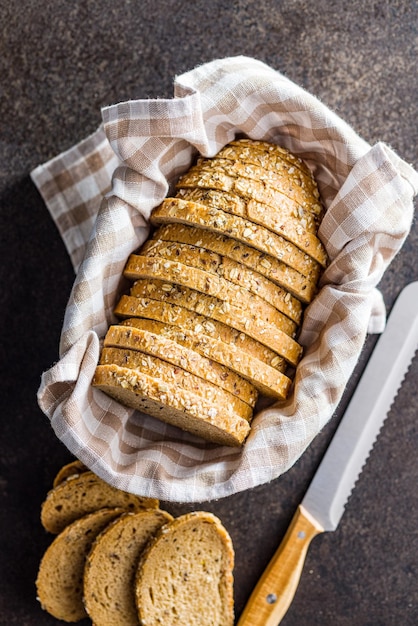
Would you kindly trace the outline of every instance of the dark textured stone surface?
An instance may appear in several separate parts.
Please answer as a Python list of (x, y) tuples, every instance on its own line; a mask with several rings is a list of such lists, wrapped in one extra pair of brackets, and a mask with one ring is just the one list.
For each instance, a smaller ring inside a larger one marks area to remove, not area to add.
[[(95, 129), (100, 121), (100, 107), (130, 98), (171, 96), (173, 76), (213, 58), (243, 54), (260, 58), (312, 92), (345, 119), (369, 142), (385, 141), (418, 168), (418, 84), (416, 71), (418, 50), (418, 3), (408, 0), (387, 2), (274, 0), (256, 2), (125, 0), (118, 2), (83, 0), (76, 2), (22, 0), (16, 3), (6, 0), (0, 4), (0, 136), (1, 164), (0, 179), (2, 286), (0, 293), (2, 393), (0, 455), (1, 528), (0, 623), (10, 626), (48, 626), (59, 623), (41, 611), (35, 597), (34, 581), (39, 560), (50, 539), (39, 526), (39, 507), (57, 468), (71, 458), (36, 405), (36, 393), (41, 373), (56, 360), (64, 308), (73, 280), (72, 268), (57, 231), (28, 175), (33, 167), (69, 147)], [(417, 459), (418, 363), (416, 358), (336, 532), (319, 536), (313, 541), (295, 600), (282, 623), (286, 626), (415, 626), (418, 622), (418, 536)], [(370, 337), (337, 414), (291, 471), (273, 483), (216, 503), (197, 504), (218, 514), (230, 530), (236, 549), (236, 607), (238, 616), (248, 596), (281, 539), (323, 453), (376, 338)], [(416, 222), (406, 243), (380, 284), (389, 310), (405, 283), (418, 279), (418, 229)], [(175, 514), (194, 507), (170, 507)]]

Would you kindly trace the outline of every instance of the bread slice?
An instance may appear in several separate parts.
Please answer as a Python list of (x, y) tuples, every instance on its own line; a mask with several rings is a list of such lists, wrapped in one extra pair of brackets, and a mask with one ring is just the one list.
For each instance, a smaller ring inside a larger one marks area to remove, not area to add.
[[(190, 169), (188, 174), (202, 175), (206, 176), (216, 172), (216, 178), (220, 175), (229, 179), (240, 179), (238, 183), (245, 182), (245, 189), (249, 189), (249, 194), (266, 196), (272, 194), (272, 204), (278, 207), (291, 201), (291, 203), (306, 208), (311, 214), (322, 215), (323, 209), (317, 198), (307, 189), (298, 184), (295, 179), (286, 172), (279, 172), (253, 164), (225, 159), (218, 155), (212, 158), (199, 158), (195, 166)], [(234, 188), (238, 181), (232, 184)]]
[(221, 445), (234, 446), (241, 446), (250, 431), (250, 423), (234, 413), (231, 408), (221, 410), (211, 402), (188, 390), (179, 390), (176, 386), (142, 374), (137, 376), (132, 370), (114, 365), (97, 365), (92, 383), (96, 387), (125, 405), (169, 423), (202, 438)]
[(164, 527), (151, 542), (140, 561), (136, 585), (136, 600), (140, 622), (147, 626), (179, 626), (233, 626), (234, 620), (233, 582), (234, 552), (230, 536), (217, 517), (209, 513), (197, 511), (179, 517)]
[[(231, 259), (227, 256), (210, 251), (203, 247), (180, 242), (170, 242), (156, 238), (149, 240), (141, 247), (140, 254), (150, 257), (159, 257), (174, 261), (180, 260), (183, 264), (215, 274), (241, 287), (260, 298), (289, 318), (293, 320), (287, 313), (289, 307), (283, 293), (283, 289), (256, 271)], [(291, 324), (289, 328), (289, 334), (293, 332), (290, 328), (296, 329), (296, 324)]]
[(93, 623), (99, 626), (139, 626), (135, 597), (135, 581), (138, 563), (140, 557), (149, 541), (163, 525), (173, 520), (172, 516), (167, 512), (157, 509), (131, 514), (124, 514), (106, 528), (97, 538), (87, 558), (84, 573), (84, 602), (86, 610)]
[(89, 514), (68, 525), (61, 533), (57, 535), (44, 554), (41, 561), (36, 581), (37, 596), (43, 609), (56, 618), (68, 622), (76, 622), (88, 616), (83, 603), (83, 575), (86, 558), (97, 535), (109, 524), (124, 512), (121, 508), (103, 508)]
[(247, 138), (242, 138), (233, 141), (226, 145), (218, 152), (217, 156), (221, 158), (228, 158), (246, 163), (253, 163), (262, 167), (279, 171), (285, 171), (288, 175), (299, 176), (301, 186), (309, 187), (315, 197), (319, 198), (319, 193), (317, 185), (312, 173), (306, 163), (298, 156), (291, 152), (287, 149), (272, 142), (259, 140), (254, 140)]
[(231, 306), (234, 310), (239, 309), (241, 318), (250, 311), (252, 316), (256, 316), (261, 320), (275, 327), (280, 331), (292, 337), (296, 335), (297, 325), (292, 320), (283, 314), (277, 309), (257, 295), (238, 285), (212, 272), (207, 271), (175, 261), (156, 256), (151, 257), (135, 254), (130, 254), (123, 273), (125, 277), (131, 280), (144, 279), (157, 279), (194, 289), (199, 292), (212, 296)]
[(154, 240), (159, 240), (186, 243), (207, 249), (232, 259), (241, 265), (259, 273), (275, 284), (281, 289), (277, 292), (276, 307), (298, 324), (301, 320), (303, 309), (302, 304), (310, 303), (316, 291), (316, 281), (309, 279), (280, 261), (226, 235), (217, 234), (203, 229), (175, 223), (161, 226), (154, 232)]
[(58, 472), (55, 477), (53, 481), (53, 487), (57, 486), (63, 482), (68, 478), (77, 475), (89, 470), (80, 460), (76, 459), (71, 462), (63, 466)]
[(117, 345), (130, 348), (142, 343), (143, 336), (151, 331), (162, 339), (169, 338), (178, 343), (182, 351), (192, 350), (224, 365), (232, 375), (236, 373), (247, 380), (261, 393), (269, 397), (284, 399), (287, 395), (292, 381), (276, 369), (245, 353), (235, 344), (227, 344), (218, 339), (208, 336), (203, 333), (196, 334), (192, 331), (179, 328), (175, 326), (147, 319), (135, 318), (124, 321), (125, 326), (112, 326), (107, 333), (105, 340), (105, 345)]
[(115, 365), (134, 371), (135, 375), (144, 375), (158, 381), (159, 387), (165, 388), (166, 384), (175, 393), (183, 391), (189, 391), (217, 407), (221, 411), (226, 413), (230, 412), (248, 421), (252, 419), (252, 408), (238, 397), (227, 391), (218, 385), (193, 374), (179, 366), (174, 366), (168, 362), (138, 349), (130, 349), (119, 347), (107, 347), (102, 350), (99, 365)]
[(158, 507), (159, 501), (155, 499), (137, 496), (120, 490), (110, 485), (89, 470), (78, 475), (69, 478), (49, 491), (41, 507), (41, 523), (46, 530), (55, 534), (59, 533), (69, 524), (81, 517), (100, 508), (120, 508), (130, 511), (135, 511)]
[[(262, 344), (243, 332), (238, 331), (230, 326), (186, 308), (176, 303), (164, 301), (165, 291), (161, 288), (166, 284), (161, 281), (137, 281), (136, 285), (137, 291), (141, 286), (142, 290), (140, 296), (140, 308), (135, 300), (133, 308), (136, 317), (163, 322), (175, 326), (180, 329), (190, 330), (195, 334), (204, 334), (229, 344), (236, 345), (242, 352), (263, 362), (270, 365), (282, 373), (286, 367), (285, 360), (268, 347)], [(123, 318), (129, 317), (119, 323), (125, 325), (131, 325), (130, 316), (126, 314), (127, 306), (124, 313), (120, 300), (117, 309), (118, 315)], [(155, 294), (156, 300), (150, 297)]]
[(278, 259), (303, 275), (316, 282), (321, 272), (320, 264), (296, 246), (279, 235), (249, 220), (228, 213), (217, 208), (182, 200), (178, 198), (167, 198), (158, 206), (154, 209), (150, 217), (150, 221), (154, 226), (158, 226), (169, 223), (180, 223), (208, 230), (231, 237)]
[[(229, 393), (247, 403), (250, 407), (254, 407), (258, 395), (254, 386), (228, 368), (196, 351), (182, 339), (187, 332), (173, 325), (147, 319), (130, 319), (122, 326), (113, 325), (109, 329), (104, 339), (104, 348), (116, 347), (134, 350), (139, 350), (143, 353), (158, 357), (188, 372), (217, 385)], [(127, 328), (128, 324), (135, 328)]]
[[(292, 365), (297, 365), (302, 355), (302, 347), (291, 337), (274, 325), (264, 321), (255, 315), (251, 310), (245, 311), (227, 302), (223, 302), (213, 297), (201, 293), (193, 289), (167, 282), (163, 282), (161, 287), (154, 290), (153, 298), (179, 305), (196, 312), (229, 325), (240, 332), (245, 333), (274, 351)], [(115, 315), (122, 317), (141, 317), (142, 298), (146, 295), (147, 289), (144, 285), (147, 281), (137, 280), (131, 288), (131, 296), (122, 296), (115, 308)]]
[(249, 220), (274, 232), (293, 244), (318, 262), (322, 267), (326, 267), (328, 260), (326, 251), (321, 241), (316, 235), (318, 226), (314, 217), (302, 207), (289, 201), (273, 208), (253, 200), (244, 200), (235, 194), (217, 190), (196, 188), (179, 189), (175, 196), (184, 200), (191, 201), (220, 209), (226, 212)]

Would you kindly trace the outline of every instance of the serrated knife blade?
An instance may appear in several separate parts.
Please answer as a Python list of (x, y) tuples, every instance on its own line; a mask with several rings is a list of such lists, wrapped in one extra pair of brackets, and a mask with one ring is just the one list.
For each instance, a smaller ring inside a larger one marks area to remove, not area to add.
[(338, 526), (346, 504), (400, 387), (418, 346), (418, 281), (406, 286), (399, 295), (388, 318), (385, 330), (379, 338), (331, 442), (300, 505), (295, 514), (284, 538), (254, 590), (238, 622), (238, 626), (277, 626), (286, 613), (296, 592), (310, 542), (316, 535), (325, 531), (334, 531)]

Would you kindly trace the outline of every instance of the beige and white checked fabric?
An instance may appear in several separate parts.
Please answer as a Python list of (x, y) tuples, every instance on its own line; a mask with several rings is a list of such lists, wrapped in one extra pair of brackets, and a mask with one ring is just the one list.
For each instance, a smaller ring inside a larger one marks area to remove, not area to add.
[[(413, 198), (418, 190), (418, 174), (383, 142), (371, 147), (322, 103), (269, 66), (248, 57), (233, 57), (210, 62), (176, 78), (173, 99), (132, 100), (103, 109), (100, 129), (72, 149), (35, 169), (31, 174), (62, 235), (77, 274), (65, 314), (60, 347), (60, 360), (43, 374), (37, 400), (60, 440), (83, 462), (110, 483), (122, 489), (168, 501), (197, 502), (220, 498), (272, 480), (291, 467), (333, 414), (359, 356), (367, 332), (382, 332), (386, 311), (376, 286), (409, 232), (413, 215)], [(125, 285), (121, 276), (126, 259), (148, 236), (147, 220), (153, 208), (163, 200), (176, 178), (188, 168), (197, 153), (211, 157), (238, 135), (276, 142), (304, 158), (315, 174), (326, 210), (320, 233), (331, 259), (319, 294), (307, 310), (300, 339), (306, 350), (296, 375), (294, 391), (286, 403), (263, 410), (255, 416), (251, 433), (242, 450), (215, 446), (133, 410), (127, 409), (90, 385), (99, 354), (101, 341), (110, 323), (115, 322), (112, 309)]]

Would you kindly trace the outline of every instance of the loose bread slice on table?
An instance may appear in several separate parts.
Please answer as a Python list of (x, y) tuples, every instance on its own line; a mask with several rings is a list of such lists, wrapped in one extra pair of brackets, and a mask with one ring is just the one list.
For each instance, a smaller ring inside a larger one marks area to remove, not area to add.
[(100, 508), (121, 508), (128, 511), (136, 511), (158, 507), (159, 501), (153, 498), (141, 497), (122, 491), (108, 484), (89, 470), (79, 475), (69, 478), (49, 491), (41, 507), (41, 523), (46, 530), (55, 534), (59, 533), (69, 524), (81, 517)]
[(254, 386), (227, 367), (196, 351), (185, 342), (180, 340), (186, 332), (175, 326), (148, 319), (133, 319), (129, 324), (125, 322), (124, 326), (131, 325), (135, 328), (128, 328), (114, 325), (110, 327), (104, 339), (104, 348), (115, 347), (124, 348), (132, 350), (139, 350), (143, 353), (158, 357), (184, 370), (220, 386), (224, 390), (246, 402), (250, 407), (254, 407), (258, 395)]
[[(286, 301), (283, 297), (283, 289), (257, 272), (224, 255), (209, 251), (202, 247), (180, 242), (168, 242), (162, 239), (150, 239), (140, 248), (140, 254), (152, 258), (157, 257), (175, 261), (180, 260), (183, 264), (215, 274), (241, 287), (260, 298), (290, 319), (294, 319), (287, 313)], [(295, 330), (297, 324), (292, 324)]]
[(88, 616), (83, 603), (83, 577), (86, 558), (96, 537), (106, 526), (123, 513), (123, 509), (118, 508), (110, 509), (104, 508), (89, 514), (68, 525), (54, 540), (47, 549), (41, 561), (36, 581), (37, 595), (43, 609), (56, 618), (68, 622), (76, 622)]
[(179, 390), (175, 385), (141, 374), (137, 374), (132, 370), (114, 365), (97, 365), (92, 384), (123, 404), (159, 419), (205, 439), (221, 445), (240, 446), (250, 432), (250, 425), (248, 421), (235, 414), (230, 407), (219, 408), (200, 396), (187, 390)]
[(149, 545), (140, 561), (136, 585), (136, 600), (140, 622), (147, 626), (178, 626), (233, 626), (234, 620), (233, 580), (234, 554), (231, 538), (217, 517), (209, 513), (197, 511), (179, 517), (162, 528)]
[[(137, 281), (136, 286), (137, 292), (140, 299), (140, 308), (135, 300), (133, 309), (136, 317), (163, 322), (175, 326), (180, 329), (189, 330), (198, 335), (204, 334), (229, 344), (234, 344), (244, 353), (269, 365), (281, 372), (285, 372), (286, 364), (285, 360), (268, 347), (255, 340), (248, 335), (235, 329), (228, 325), (200, 314), (176, 303), (164, 301), (165, 292), (163, 288), (165, 284), (163, 281)], [(121, 306), (118, 315), (122, 318), (131, 317), (123, 312)], [(121, 323), (129, 325), (131, 321), (122, 319)], [(153, 293), (156, 299), (152, 299)]]
[(76, 459), (60, 468), (53, 481), (53, 487), (57, 486), (63, 482), (68, 478), (77, 475), (89, 470), (80, 460)]
[[(175, 304), (179, 304), (183, 307), (224, 323), (239, 331), (249, 335), (259, 342), (270, 348), (285, 359), (292, 365), (297, 365), (302, 355), (302, 347), (291, 337), (272, 324), (261, 319), (250, 310), (245, 311), (229, 303), (201, 293), (193, 289), (180, 285), (164, 281), (161, 290), (153, 292), (153, 299), (159, 299)], [(114, 310), (116, 315), (122, 317), (137, 317), (141, 310), (141, 301), (145, 295), (143, 287), (145, 281), (137, 280), (130, 290), (131, 296), (122, 296)], [(133, 301), (136, 296), (137, 302)]]
[(316, 281), (321, 273), (321, 267), (319, 263), (299, 248), (276, 233), (247, 219), (228, 213), (217, 208), (182, 200), (181, 198), (167, 198), (158, 206), (154, 209), (150, 217), (150, 221), (154, 226), (158, 226), (169, 223), (180, 223), (212, 231), (220, 234), (229, 236), (276, 258), (310, 279)]
[(173, 520), (172, 516), (167, 512), (157, 509), (132, 514), (124, 514), (110, 525), (97, 537), (87, 558), (84, 573), (84, 602), (87, 613), (96, 626), (139, 626), (139, 622), (135, 599), (135, 579), (139, 559), (148, 542), (163, 525)]
[(226, 344), (220, 340), (201, 333), (197, 334), (190, 330), (180, 329), (176, 326), (147, 319), (134, 318), (122, 322), (125, 326), (112, 326), (105, 337), (104, 345), (113, 345), (134, 349), (138, 342), (141, 346), (143, 336), (151, 330), (153, 334), (158, 333), (163, 340), (167, 337), (181, 345), (180, 349), (186, 351), (190, 349), (226, 366), (231, 373), (236, 373), (248, 380), (260, 393), (267, 396), (282, 399), (286, 397), (292, 381), (286, 376), (272, 367), (245, 353), (235, 344)]
[[(226, 212), (249, 220), (274, 232), (293, 244), (318, 262), (321, 266), (326, 267), (328, 259), (324, 246), (316, 234), (318, 226), (312, 216), (302, 206), (293, 206), (292, 202), (288, 200), (289, 206), (284, 203), (274, 208), (253, 200), (245, 201), (237, 195), (217, 190), (194, 188), (187, 188), (178, 190), (176, 197), (208, 206), (220, 209)], [(311, 224), (311, 229), (306, 228)]]
[(302, 311), (301, 303), (307, 304), (312, 301), (316, 291), (317, 279), (315, 275), (308, 278), (274, 257), (236, 240), (229, 236), (182, 224), (168, 223), (158, 228), (153, 235), (154, 239), (183, 242), (198, 246), (203, 246), (207, 249), (222, 254), (251, 269), (258, 272), (282, 288), (283, 292), (277, 300), (276, 307), (296, 322), (300, 322)]
[(144, 279), (156, 279), (163, 280), (193, 289), (204, 294), (212, 296), (241, 310), (241, 316), (249, 311), (255, 316), (290, 336), (294, 338), (297, 328), (297, 324), (273, 306), (257, 295), (238, 285), (214, 273), (186, 265), (178, 261), (174, 261), (156, 256), (150, 257), (134, 254), (130, 254), (123, 273), (125, 277), (131, 280)]
[(99, 365), (115, 365), (133, 370), (136, 374), (145, 375), (159, 381), (162, 388), (166, 383), (173, 392), (186, 390), (191, 392), (217, 407), (223, 412), (231, 411), (236, 415), (248, 421), (252, 419), (252, 408), (238, 397), (227, 391), (218, 385), (193, 374), (179, 366), (174, 366), (170, 363), (160, 358), (151, 355), (138, 349), (130, 349), (119, 347), (107, 347), (102, 350)]

